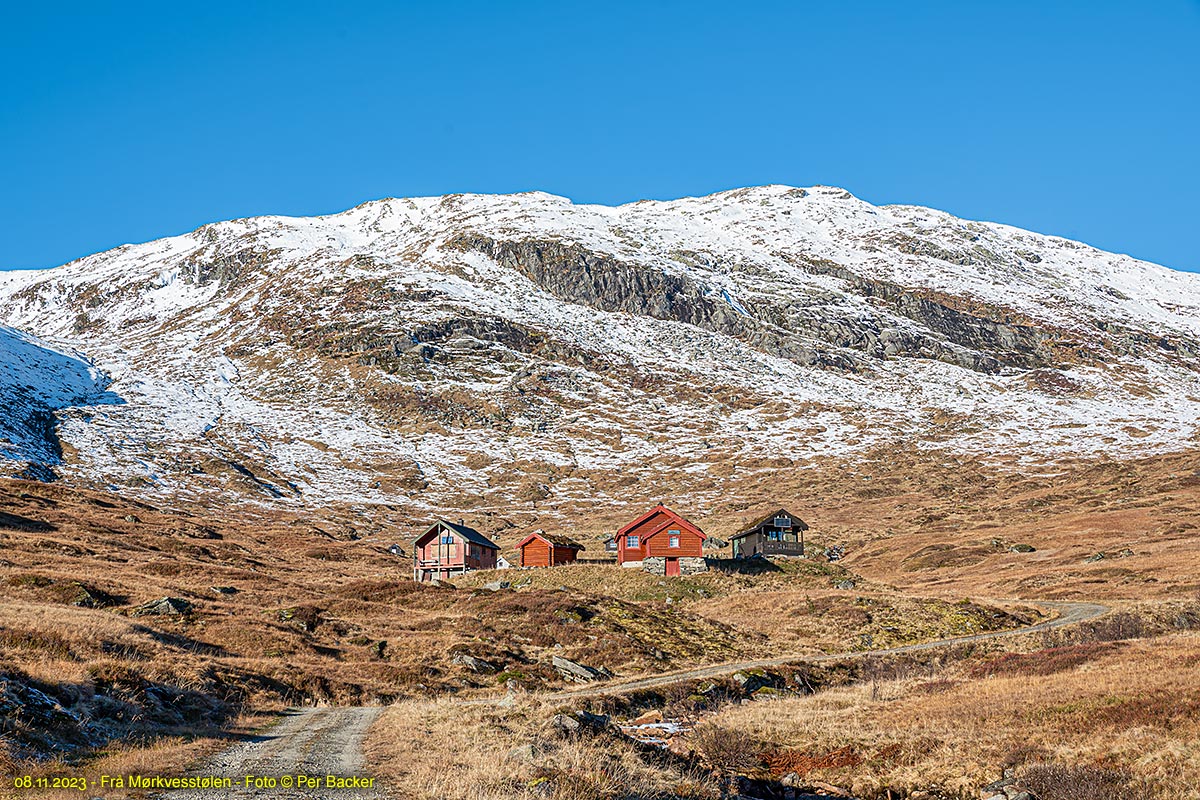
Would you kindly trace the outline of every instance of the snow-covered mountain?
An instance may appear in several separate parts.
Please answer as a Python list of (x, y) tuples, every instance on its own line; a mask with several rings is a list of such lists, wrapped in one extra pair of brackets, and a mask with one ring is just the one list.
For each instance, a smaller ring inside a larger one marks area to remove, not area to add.
[(118, 395), (107, 392), (108, 379), (78, 354), (63, 350), (22, 332), (0, 325), (0, 463), (20, 468), (23, 477), (53, 478), (51, 467), (62, 462), (62, 452), (55, 431), (56, 421), (54, 414), (63, 409), (81, 406), (95, 406), (120, 402)]
[[(554, 496), (610, 500), (641, 479), (716, 494), (734, 470), (794, 469), (891, 441), (1024, 461), (1162, 451), (1187, 445), (1200, 423), (1200, 278), (1065, 240), (910, 206), (872, 206), (837, 188), (767, 186), (690, 199), (600, 207), (540, 193), (381, 200), (324, 218), (262, 217), (207, 225), (186, 235), (120, 248), (39, 273), (0, 273), (0, 321), (53, 343), (58, 350), (4, 330), (0, 336), (0, 364), (29, 363), (30, 347), (39, 348), (60, 384), (0, 368), (5, 404), (0, 430), (18, 429), (25, 405), (9, 403), (19, 383), (45, 387), (40, 406), (57, 414), (67, 457), (11, 437), (0, 457), (46, 464), (71, 481), (185, 498), (218, 494), (297, 503), (389, 503), (409, 508)], [(62, 347), (83, 353), (96, 367), (76, 359), (64, 368)]]

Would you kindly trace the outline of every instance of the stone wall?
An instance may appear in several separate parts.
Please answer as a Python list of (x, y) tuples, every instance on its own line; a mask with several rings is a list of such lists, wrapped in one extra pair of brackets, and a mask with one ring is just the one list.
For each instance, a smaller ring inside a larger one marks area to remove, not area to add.
[[(706, 572), (708, 568), (706, 559), (702, 557), (679, 557), (680, 575), (688, 575)], [(666, 561), (665, 557), (649, 556), (641, 562), (643, 570), (651, 574), (660, 575), (665, 575), (666, 569)]]

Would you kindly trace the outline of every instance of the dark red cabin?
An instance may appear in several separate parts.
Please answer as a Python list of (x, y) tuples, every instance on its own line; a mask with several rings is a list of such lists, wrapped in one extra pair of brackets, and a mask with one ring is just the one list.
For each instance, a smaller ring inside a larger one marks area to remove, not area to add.
[(703, 541), (707, 536), (699, 527), (660, 503), (649, 511), (620, 529), (617, 534), (618, 564), (630, 567), (641, 567), (646, 557), (660, 557), (665, 559), (665, 575), (680, 575), (679, 558), (703, 558)]
[(520, 551), (520, 567), (549, 567), (575, 562), (579, 552), (585, 549), (582, 545), (564, 536), (535, 532), (521, 541), (517, 546)]

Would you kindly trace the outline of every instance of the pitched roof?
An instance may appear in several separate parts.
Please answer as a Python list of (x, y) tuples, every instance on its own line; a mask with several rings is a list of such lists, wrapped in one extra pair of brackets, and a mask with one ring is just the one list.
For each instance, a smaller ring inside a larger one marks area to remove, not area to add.
[(701, 529), (680, 515), (660, 503), (650, 510), (633, 521), (627, 524), (617, 531), (617, 536), (623, 536), (630, 530), (658, 513), (662, 512), (668, 515), (676, 521), (681, 526), (690, 530), (703, 538), (705, 535)]
[(765, 525), (773, 521), (774, 518), (781, 516), (789, 517), (794, 522), (794, 527), (802, 531), (809, 530), (809, 526), (798, 516), (782, 508), (763, 516), (731, 537), (731, 539), (741, 538), (752, 534)]
[[(668, 519), (653, 529), (650, 533), (643, 536), (642, 539), (643, 543), (665, 530), (669, 530), (677, 525), (676, 521), (672, 519)], [(703, 541), (708, 537), (697, 527), (689, 523), (686, 525), (678, 525), (681, 532), (685, 532), (699, 537)]]
[(418, 543), (440, 527), (445, 527), (472, 543), (495, 550), (500, 550), (498, 546), (485, 536), (476, 530), (464, 524), (458, 524), (439, 518), (417, 539)]
[(522, 548), (534, 539), (540, 539), (553, 546), (579, 550), (586, 549), (583, 545), (565, 536), (557, 534), (548, 534), (543, 532), (541, 533), (532, 533), (523, 539), (516, 547)]

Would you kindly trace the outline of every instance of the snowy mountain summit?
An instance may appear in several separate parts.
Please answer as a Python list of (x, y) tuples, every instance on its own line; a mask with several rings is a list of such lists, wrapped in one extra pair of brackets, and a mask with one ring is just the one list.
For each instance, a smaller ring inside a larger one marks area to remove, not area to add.
[[(132, 487), (137, 493), (202, 498), (216, 494), (286, 503), (386, 503), (411, 508), (563, 498), (617, 499), (644, 478), (713, 497), (739, 472), (800, 468), (892, 443), (1009, 461), (1129, 455), (1183, 448), (1195, 437), (1200, 411), (1200, 278), (1058, 238), (910, 206), (872, 206), (837, 188), (766, 186), (679, 200), (603, 207), (539, 193), (380, 200), (325, 218), (262, 217), (207, 225), (189, 234), (97, 254), (49, 271), (0, 274), (0, 321), (24, 333), (0, 330), (0, 455), (16, 473), (32, 464), (83, 485)], [(60, 423), (14, 440), (31, 409)]]

